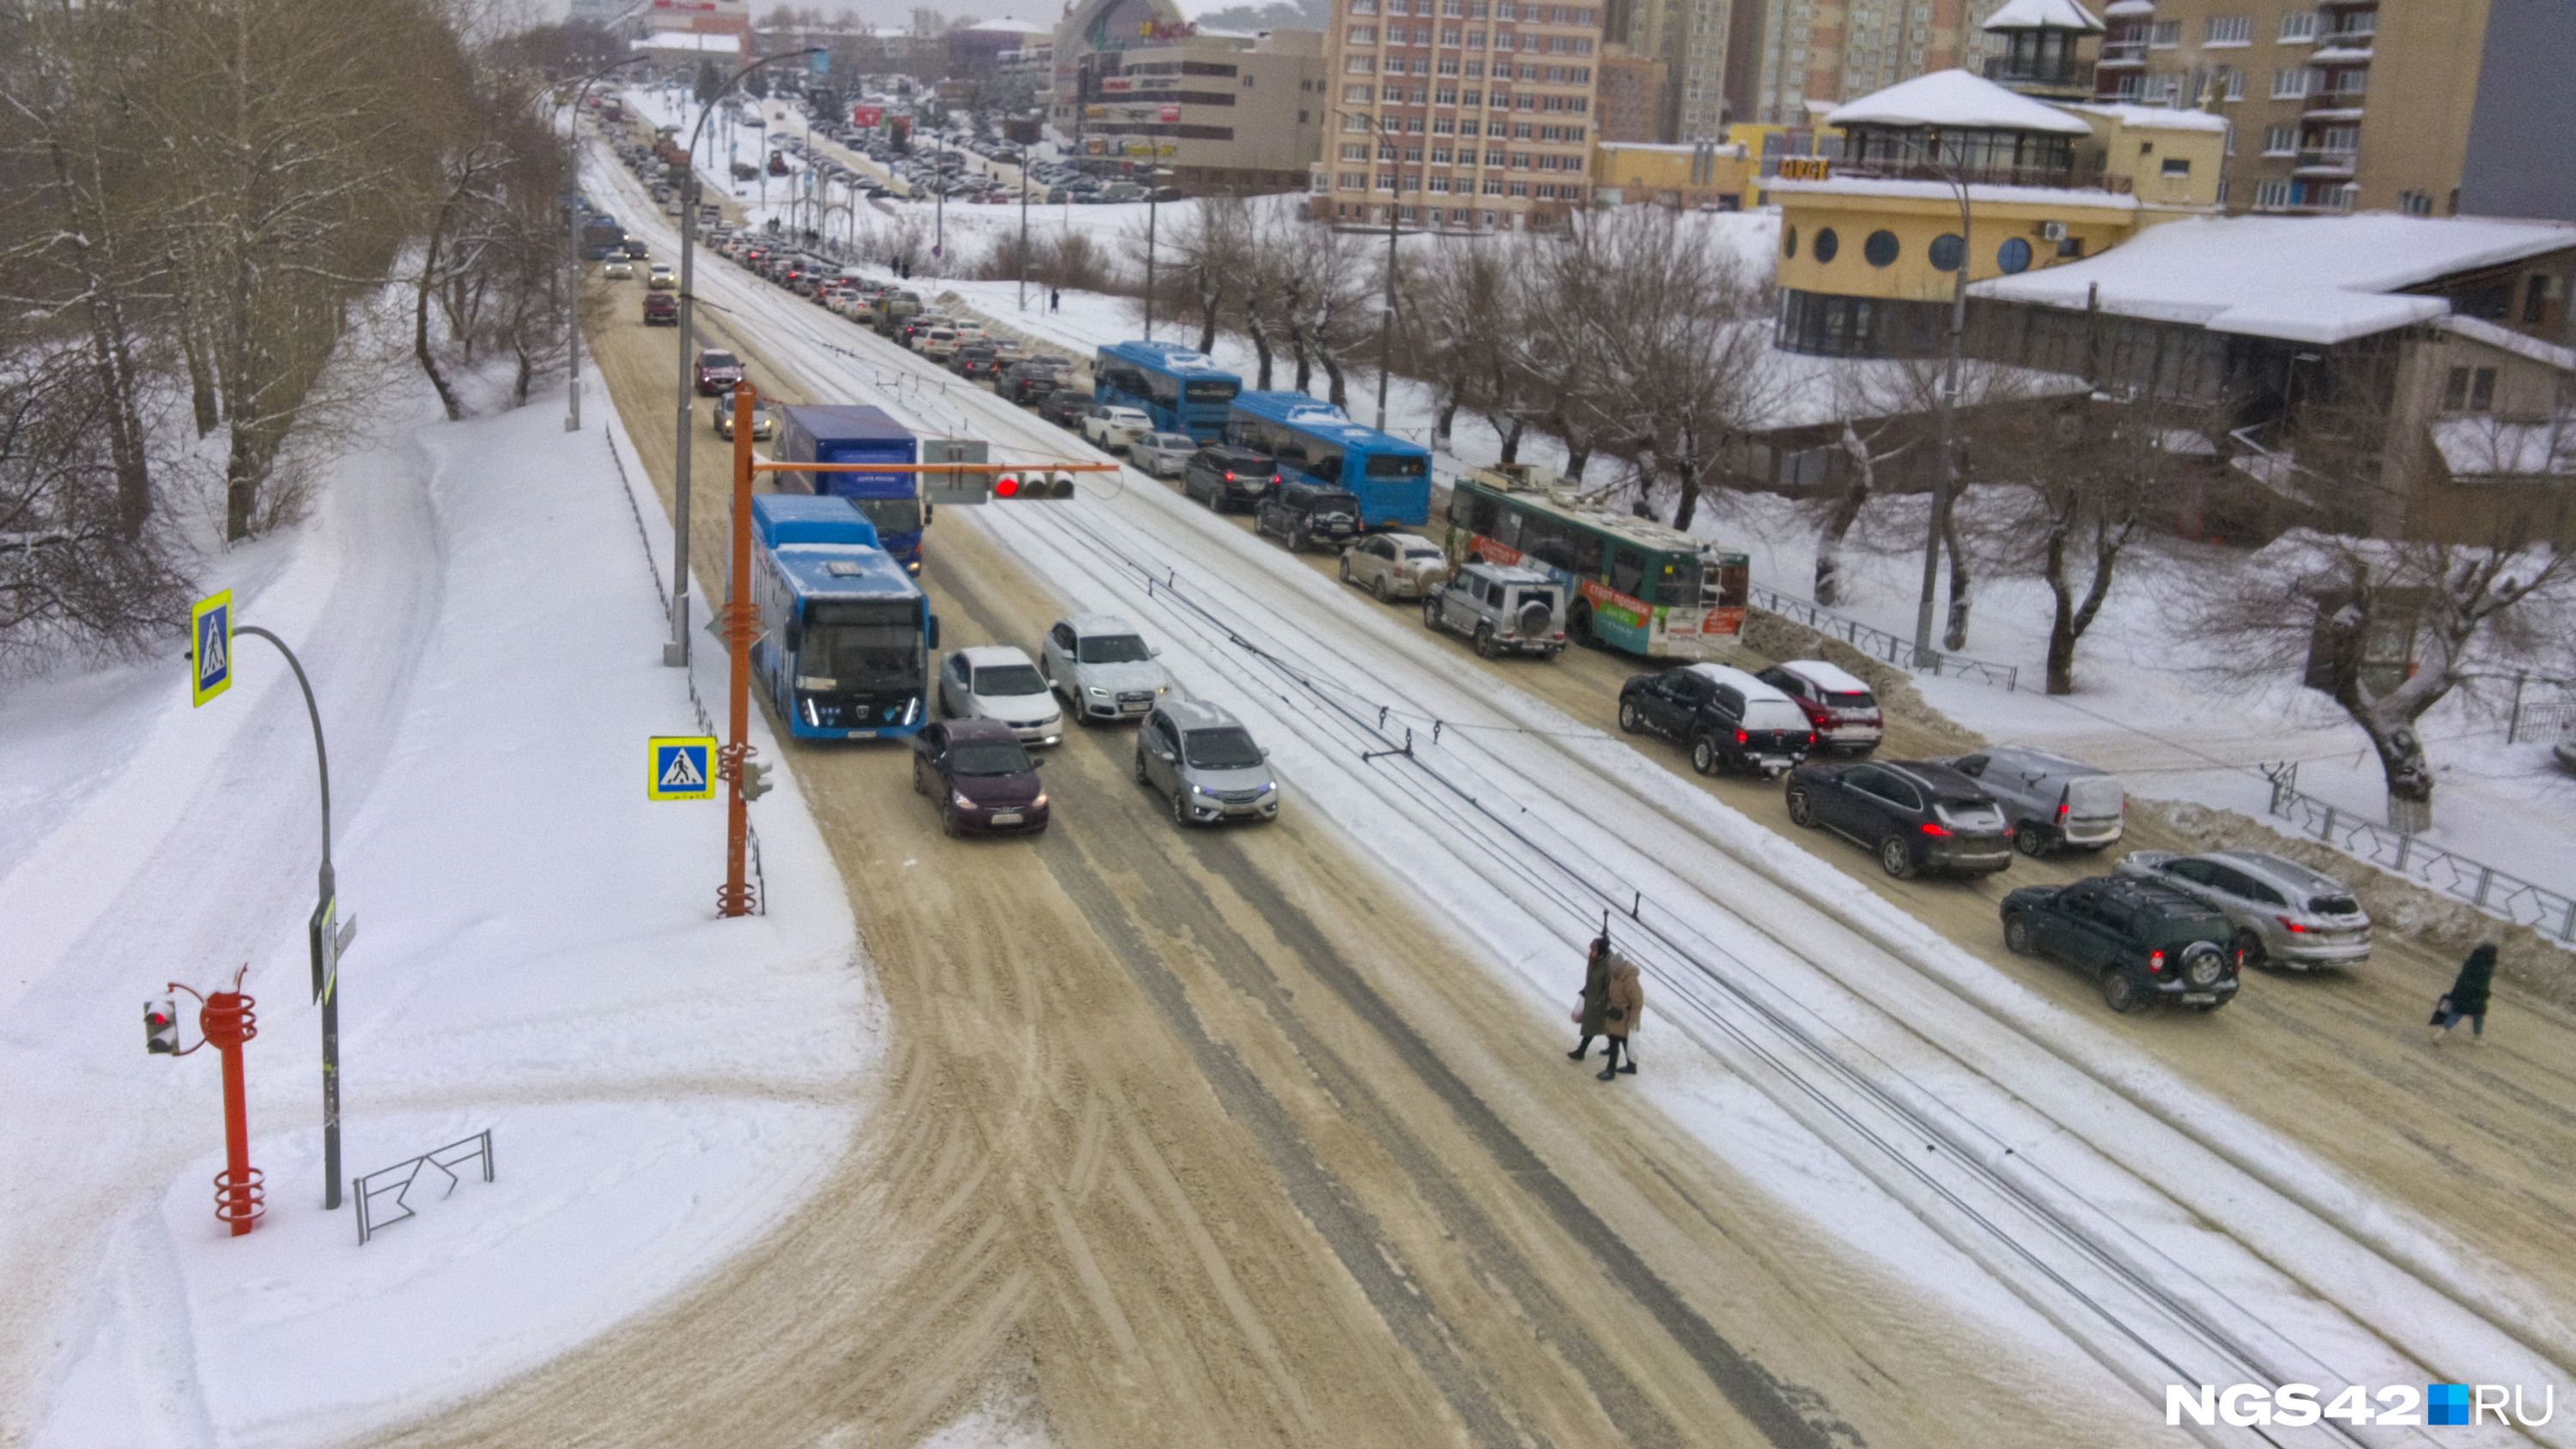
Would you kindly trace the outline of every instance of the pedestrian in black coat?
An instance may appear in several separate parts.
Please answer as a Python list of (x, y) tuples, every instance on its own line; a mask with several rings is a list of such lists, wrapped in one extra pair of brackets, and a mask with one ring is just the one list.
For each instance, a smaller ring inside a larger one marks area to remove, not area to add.
[(1060, 306), (1061, 294), (1059, 289), (1050, 288), (1049, 297), (1049, 309), (1050, 313), (1056, 312)]
[(2453, 985), (2437, 1003), (2431, 1021), (2435, 1040), (2440, 1042), (2463, 1017), (2471, 1021), (2474, 1039), (2482, 1042), (2484, 1019), (2489, 1009), (2491, 985), (2497, 959), (2497, 948), (2491, 943), (2481, 943), (2467, 956)]
[(1588, 952), (1586, 977), (1573, 1018), (1578, 1027), (1579, 1037), (1577, 1048), (1567, 1054), (1572, 1060), (1584, 1061), (1594, 1037), (1604, 1035), (1612, 952), (1606, 935), (1595, 939)]

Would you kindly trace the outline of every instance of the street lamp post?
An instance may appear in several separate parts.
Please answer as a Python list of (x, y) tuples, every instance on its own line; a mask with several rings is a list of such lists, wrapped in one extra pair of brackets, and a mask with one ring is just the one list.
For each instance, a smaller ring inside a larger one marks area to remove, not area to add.
[[(693, 217), (697, 190), (694, 165), (684, 175), (681, 188), (681, 255), (678, 327), (678, 384), (675, 402), (674, 577), (671, 595), (670, 636), (663, 649), (665, 666), (685, 668), (689, 664), (688, 599), (691, 473), (690, 401), (693, 391), (690, 350), (693, 327)], [(741, 68), (704, 102), (684, 154), (694, 155), (697, 142), (716, 103), (748, 74), (771, 65), (821, 52), (820, 46), (761, 59)]]
[[(579, 367), (580, 229), (584, 221), (575, 208), (567, 207), (567, 307), (568, 411), (564, 427), (566, 431), (580, 431), (581, 388)], [(636, 56), (608, 65), (581, 80), (572, 97), (568, 123), (573, 150), (573, 186), (578, 193), (580, 148), (579, 123), (581, 104), (590, 85), (616, 70), (642, 61), (646, 57)]]
[[(1957, 489), (1956, 414), (1971, 244), (1971, 212), (1967, 181), (1957, 165), (1942, 161), (1938, 129), (1928, 129), (1924, 144), (1926, 159), (1943, 168), (1959, 202), (1960, 249), (1955, 270), (1950, 324), (1945, 342), (1944, 366), (1935, 398), (1939, 459), (1922, 570), (1914, 644), (1917, 666), (1927, 664), (1932, 656), (1933, 622), (1940, 558)], [(1966, 645), (1958, 620), (1943, 640), (1946, 647), (1956, 650)]]
[[(1387, 252), (1378, 354), (1379, 366), (1375, 428), (1384, 433), (1387, 424), (1393, 317), (1395, 308), (1396, 265), (1400, 215), (1399, 200), (1402, 174), (1399, 166), (1390, 189), (1387, 207)], [(1395, 133), (1388, 128), (1391, 117), (1372, 117), (1336, 108), (1336, 113), (1346, 116), (1359, 115), (1370, 122), (1384, 145), (1384, 138)]]
[(1019, 310), (1025, 312), (1028, 306), (1027, 293), (1029, 254), (1029, 175), (1027, 154), (1023, 154), (1020, 166), (1021, 182), (1021, 225), (1020, 230), (1018, 304)]
[(1161, 178), (1175, 174), (1172, 170), (1155, 165), (1148, 168), (1149, 217), (1147, 271), (1144, 305), (1144, 340), (1151, 341), (1153, 334), (1153, 310), (1156, 291), (1156, 231), (1160, 183)]

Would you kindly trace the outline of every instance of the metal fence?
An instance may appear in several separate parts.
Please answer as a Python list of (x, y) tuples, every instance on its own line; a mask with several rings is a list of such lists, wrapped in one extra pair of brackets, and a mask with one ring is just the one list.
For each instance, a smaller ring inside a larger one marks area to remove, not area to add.
[(2555, 740), (2576, 724), (2576, 682), (2517, 674), (2514, 678), (2506, 732), (2508, 745), (2529, 740)]
[(2495, 917), (2526, 926), (2560, 940), (2576, 943), (2576, 899), (2377, 823), (2367, 817), (2300, 793), (2296, 788), (2297, 765), (2263, 767), (2271, 786), (2269, 813), (2289, 821), (2295, 831)]
[[(475, 1135), (446, 1145), (393, 1166), (355, 1179), (353, 1195), (360, 1245), (368, 1243), (374, 1231), (417, 1215), (404, 1198), (424, 1169), (435, 1169), (448, 1180), (442, 1200), (461, 1180), (452, 1169), (480, 1159), (482, 1181), (489, 1183), (495, 1179), (489, 1128)], [(379, 1220), (374, 1213), (374, 1199), (389, 1193), (400, 1215)]]
[(2018, 666), (1995, 663), (1937, 650), (1918, 650), (1913, 642), (1833, 612), (1809, 601), (1754, 584), (1748, 593), (1755, 606), (1842, 641), (1872, 657), (1904, 669), (2003, 687), (2008, 691), (2017, 690)]

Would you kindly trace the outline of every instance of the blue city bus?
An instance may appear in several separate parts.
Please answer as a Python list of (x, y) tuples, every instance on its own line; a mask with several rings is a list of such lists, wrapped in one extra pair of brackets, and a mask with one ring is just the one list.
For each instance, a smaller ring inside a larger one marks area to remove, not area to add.
[(877, 544), (877, 533), (853, 500), (841, 496), (776, 494), (753, 498), (756, 551), (752, 591), (760, 633), (750, 652), (755, 679), (790, 734), (802, 738), (892, 738), (915, 735), (929, 719), (930, 654), (938, 645), (938, 624), (920, 587), (901, 564)]
[(1158, 432), (1186, 432), (1202, 444), (1220, 441), (1228, 424), (1228, 405), (1242, 390), (1241, 377), (1217, 366), (1209, 356), (1178, 344), (1130, 340), (1100, 348), (1094, 363), (1095, 399), (1101, 403), (1135, 407), (1150, 415)]
[(1363, 527), (1427, 525), (1430, 519), (1431, 457), (1428, 448), (1354, 423), (1340, 409), (1296, 391), (1255, 391), (1240, 393), (1232, 403), (1227, 426), (1227, 441), (1259, 450), (1277, 459), (1284, 468), (1347, 490), (1359, 500)]

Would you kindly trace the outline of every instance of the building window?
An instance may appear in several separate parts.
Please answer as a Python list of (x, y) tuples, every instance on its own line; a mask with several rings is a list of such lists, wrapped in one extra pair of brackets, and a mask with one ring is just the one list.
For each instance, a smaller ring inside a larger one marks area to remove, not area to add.
[(1513, 169), (1531, 169), (1531, 153), (1516, 151), (1510, 154), (1510, 164)]
[(2453, 367), (2448, 371), (2443, 408), (2450, 412), (2488, 412), (2492, 407), (2496, 368)]
[(1357, 46), (1374, 46), (1377, 42), (1377, 32), (1375, 26), (1350, 26), (1347, 32), (1347, 44)]
[(2318, 16), (2314, 11), (2285, 13), (2282, 20), (2279, 35), (2279, 44), (2299, 44), (2310, 43), (2314, 40), (2318, 26)]
[(2217, 183), (2213, 200), (2222, 207), (2227, 203), (2229, 198), (2230, 182), (2228, 178), (2222, 176)]
[(2245, 95), (2245, 71), (2230, 69), (2224, 72), (2222, 96), (2225, 101), (2233, 102), (2242, 101)]
[(1351, 143), (1341, 146), (1341, 160), (1348, 162), (1362, 162), (1370, 159), (1369, 153), (1370, 149), (1366, 143)]
[(1451, 48), (1459, 48), (1462, 44), (1462, 34), (1458, 29), (1450, 28), (1443, 28), (1440, 33), (1439, 42), (1442, 47)]
[(1374, 15), (1378, 13), (1378, 0), (1353, 0), (1349, 10), (1352, 15)]
[(1433, 118), (1431, 126), (1431, 134), (1447, 136), (1455, 134), (1456, 124), (1454, 118), (1448, 117)]
[(2323, 132), (2320, 149), (2328, 155), (2348, 159), (2357, 152), (2359, 127), (2350, 125), (2328, 126)]
[[(1499, 178), (1486, 178), (1483, 183), (1483, 194), (1497, 196), (1505, 194), (1505, 183)], [(1490, 225), (1490, 212), (1488, 215)]]
[(1465, 6), (1461, 0), (1442, 0), (1440, 14), (1447, 18), (1461, 18), (1465, 13)]
[(2276, 70), (2273, 76), (2271, 92), (2272, 99), (2296, 99), (2306, 97), (2310, 87), (2310, 72), (2305, 68)]
[(1823, 228), (1816, 233), (1810, 253), (1818, 264), (1830, 264), (1838, 253), (1838, 234), (1831, 228)]
[(1339, 190), (1360, 190), (1366, 185), (1365, 173), (1340, 173), (1337, 178)]
[(1400, 86), (1389, 85), (1382, 88), (1380, 97), (1385, 104), (1402, 104), (1404, 97), (1404, 88)]
[(1452, 164), (1453, 154), (1451, 148), (1443, 147), (1433, 147), (1430, 153), (1431, 164), (1442, 165)]
[(2258, 182), (2255, 206), (2257, 210), (2285, 208), (2291, 204), (2292, 192), (2292, 183), (2286, 180), (2266, 180)]
[(1884, 268), (1893, 264), (1898, 258), (1900, 251), (1898, 239), (1892, 231), (1883, 229), (1871, 232), (1864, 244), (1864, 258), (1873, 267)]
[(1394, 162), (1397, 158), (1397, 148), (1390, 144), (1381, 144), (1376, 151), (1376, 159), (1383, 162)]
[(1406, 119), (1406, 131), (1415, 134), (1422, 134), (1425, 128), (1425, 118), (1421, 116), (1413, 116)]
[(1480, 30), (1469, 30), (1466, 36), (1466, 49), (1486, 49), (1486, 33)]
[(2148, 43), (2151, 49), (2177, 48), (2180, 43), (2180, 20), (2165, 20), (2153, 22), (2148, 30)]
[(1524, 121), (1512, 124), (1510, 134), (1513, 139), (1524, 140), (1533, 139), (1534, 128), (1532, 123)]
[(1513, 197), (1527, 197), (1529, 193), (1529, 183), (1521, 180), (1514, 180), (1508, 183), (1508, 194)]
[(1541, 183), (1536, 190), (1537, 199), (1548, 200), (1556, 199), (1557, 187), (1552, 183)]
[(2290, 155), (2297, 153), (2298, 129), (2295, 125), (2274, 125), (2266, 128), (2263, 155), (2272, 156)]
[(1509, 123), (1499, 120), (1487, 120), (1485, 128), (1485, 132), (1488, 136), (1498, 138), (1508, 137), (1509, 131)]
[(1366, 104), (1371, 101), (1374, 87), (1366, 85), (1353, 85), (1346, 87), (1342, 97), (1345, 104)]
[(1346, 72), (1355, 75), (1369, 75), (1375, 73), (1375, 61), (1373, 57), (1361, 55), (1353, 55), (1347, 58)]
[(1998, 248), (1997, 259), (1998, 269), (2007, 274), (2015, 274), (2026, 270), (2032, 261), (2032, 248), (2027, 240), (2019, 237), (2006, 239)]
[(2188, 158), (2164, 158), (2161, 163), (2161, 175), (2168, 177), (2188, 177), (2191, 170), (2191, 164)]
[(1429, 191), (1440, 194), (1448, 194), (1451, 190), (1452, 180), (1449, 176), (1441, 175), (1435, 175), (1429, 178), (1428, 187)]
[(1392, 194), (1395, 189), (1395, 177), (1393, 173), (1379, 173), (1376, 178), (1376, 190)]
[(2538, 326), (2544, 324), (2546, 317), (2546, 306), (2551, 290), (2551, 280), (2548, 276), (2535, 274), (2528, 279), (2522, 322), (2525, 326)]
[(2207, 21), (2205, 44), (2211, 46), (2237, 46), (2250, 44), (2252, 29), (2251, 16), (2213, 16)]
[(1418, 146), (1404, 147), (1404, 160), (1409, 163), (1416, 164), (1422, 164), (1424, 147)]
[(1458, 90), (1451, 86), (1444, 86), (1437, 89), (1435, 93), (1435, 103), (1442, 106), (1455, 107), (1458, 103)]

